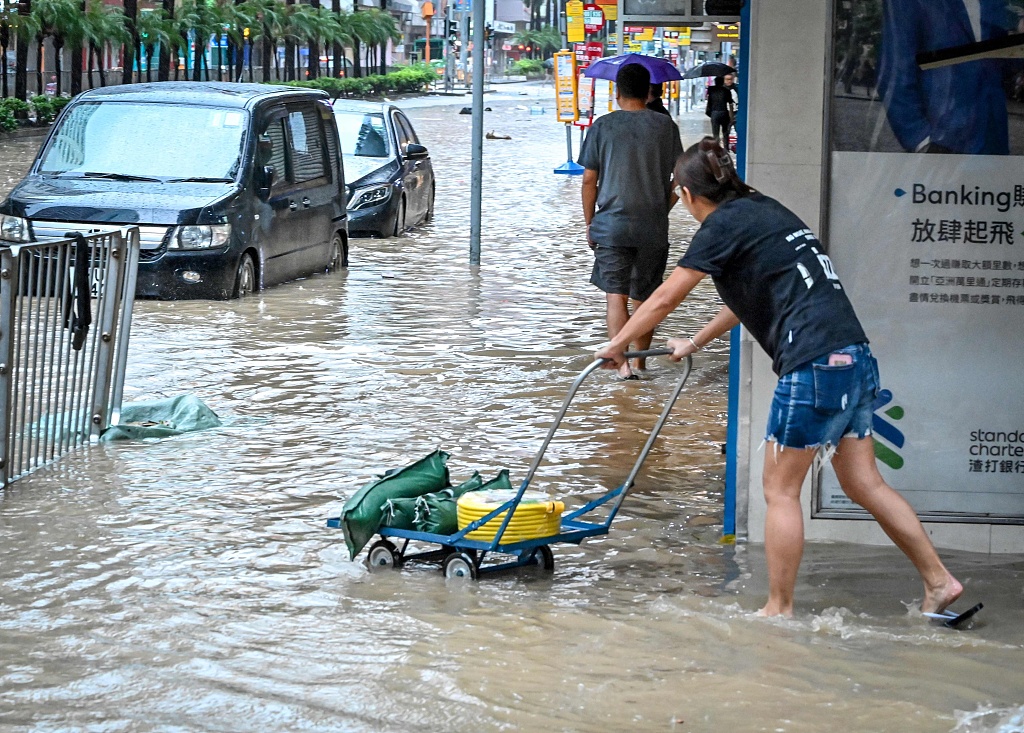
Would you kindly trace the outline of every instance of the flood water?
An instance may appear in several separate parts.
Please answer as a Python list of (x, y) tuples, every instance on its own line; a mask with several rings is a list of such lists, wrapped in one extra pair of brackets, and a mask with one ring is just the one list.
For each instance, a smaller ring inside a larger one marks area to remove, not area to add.
[[(398, 240), (354, 240), (349, 271), (279, 286), (241, 302), (139, 302), (135, 311), (125, 401), (194, 392), (222, 416), (224, 428), (165, 440), (91, 447), (10, 486), (0, 500), (0, 731), (374, 731), (472, 732), (643, 731), (1024, 731), (1024, 558), (941, 553), (966, 586), (966, 601), (987, 604), (972, 631), (956, 632), (931, 626), (909, 610), (921, 596), (916, 573), (896, 549), (833, 544), (808, 545), (798, 587), (797, 617), (789, 622), (753, 618), (767, 592), (761, 547), (721, 544), (727, 366), (725, 343), (698, 354), (690, 383), (610, 534), (577, 546), (556, 546), (554, 575), (525, 572), (452, 585), (426, 565), (373, 575), (348, 557), (340, 532), (324, 524), (370, 478), (440, 448), (449, 451), (453, 480), (506, 468), (521, 478), (570, 382), (604, 339), (603, 297), (587, 283), (592, 257), (584, 242), (578, 180), (551, 174), (566, 158), (564, 130), (554, 120), (550, 89), (522, 85), (488, 94), (485, 128), (513, 139), (485, 141), (483, 265), (476, 274), (468, 267), (470, 116), (457, 114), (463, 101), (416, 100), (405, 104), (438, 172), (436, 221)], [(538, 475), (538, 485), (574, 505), (621, 483), (674, 380), (675, 366), (655, 362), (649, 381), (621, 383), (601, 372), (588, 383)], [(689, 334), (718, 308), (711, 285), (704, 285), (660, 334)], [(6, 192), (25, 169), (39, 140), (4, 143), (0, 182)], [(696, 225), (679, 210), (673, 216), (674, 256)], [(695, 114), (682, 122), (685, 143), (703, 132), (704, 118)]]

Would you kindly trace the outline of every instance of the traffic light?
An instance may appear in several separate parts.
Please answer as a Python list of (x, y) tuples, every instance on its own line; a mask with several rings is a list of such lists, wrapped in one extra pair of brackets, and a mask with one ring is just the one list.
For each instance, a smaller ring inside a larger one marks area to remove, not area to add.
[(459, 21), (449, 18), (446, 21), (446, 30), (445, 34), (450, 44), (455, 45), (459, 40)]
[(493, 30), (490, 24), (486, 24), (484, 30), (484, 37), (485, 43), (490, 44), (492, 37)]

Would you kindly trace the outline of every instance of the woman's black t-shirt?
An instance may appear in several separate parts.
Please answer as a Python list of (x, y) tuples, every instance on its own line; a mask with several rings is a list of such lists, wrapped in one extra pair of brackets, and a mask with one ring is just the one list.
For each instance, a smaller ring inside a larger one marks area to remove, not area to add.
[(868, 341), (835, 271), (817, 239), (798, 217), (774, 199), (755, 193), (722, 204), (707, 217), (678, 265), (711, 275), (721, 297), (773, 360), (773, 369), (780, 377), (807, 362), (853, 343)]

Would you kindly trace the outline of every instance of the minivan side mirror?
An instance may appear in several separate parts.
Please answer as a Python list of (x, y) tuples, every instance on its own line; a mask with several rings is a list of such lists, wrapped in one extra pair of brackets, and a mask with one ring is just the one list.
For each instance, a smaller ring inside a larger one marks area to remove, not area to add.
[(275, 176), (275, 167), (270, 165), (264, 165), (260, 171), (260, 179), (258, 183), (258, 195), (260, 199), (265, 200), (269, 199)]
[(415, 143), (410, 143), (405, 147), (404, 154), (407, 159), (423, 159), (429, 157), (428, 149), (423, 145)]

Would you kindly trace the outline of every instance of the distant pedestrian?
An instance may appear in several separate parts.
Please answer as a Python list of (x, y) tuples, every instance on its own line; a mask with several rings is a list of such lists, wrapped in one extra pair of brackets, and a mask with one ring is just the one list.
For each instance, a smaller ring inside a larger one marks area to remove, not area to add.
[[(630, 298), (635, 309), (662, 283), (668, 258), (668, 213), (676, 201), (671, 182), (673, 166), (682, 149), (678, 128), (671, 117), (646, 108), (650, 85), (650, 71), (638, 64), (627, 64), (618, 71), (616, 82), (616, 94), (620, 110), (596, 118), (581, 149), (579, 163), (585, 168), (582, 184), (582, 199), (588, 244), (596, 254), (590, 282), (606, 293), (606, 315), (609, 338), (614, 337), (628, 320)], [(646, 365), (642, 359), (631, 365), (623, 362), (618, 373), (622, 379), (638, 378), (634, 368), (641, 371)], [(648, 348), (653, 337), (652, 331), (637, 335), (635, 346), (641, 350)]]
[(659, 83), (655, 84), (650, 84), (648, 98), (646, 105), (647, 109), (667, 115), (671, 116), (670, 112), (665, 106), (663, 102), (663, 84)]
[(723, 147), (727, 147), (729, 130), (735, 109), (733, 94), (725, 86), (723, 77), (716, 77), (713, 86), (708, 89), (707, 96), (706, 115), (711, 119), (712, 138), (720, 142)]
[(735, 74), (728, 74), (724, 76), (724, 86), (731, 96), (732, 106), (730, 117), (730, 127), (726, 134), (731, 135), (732, 130), (735, 129), (736, 122), (739, 106), (739, 91), (735, 81), (736, 79)]
[(655, 327), (684, 300), (705, 276), (710, 274), (725, 306), (692, 337), (668, 340), (675, 361), (690, 355), (742, 322), (773, 361), (773, 368), (780, 377), (769, 413), (763, 474), (766, 504), (765, 549), (769, 579), (769, 599), (759, 614), (792, 616), (795, 584), (804, 544), (801, 487), (815, 458), (829, 456), (845, 495), (872, 514), (885, 532), (913, 563), (925, 584), (921, 611), (940, 612), (960, 596), (963, 587), (945, 568), (911, 506), (883, 478), (877, 468), (871, 434), (874, 399), (879, 389), (878, 368), (861, 325), (828, 257), (803, 221), (779, 203), (753, 190), (738, 178), (728, 153), (709, 137), (685, 151), (674, 172), (686, 208), (701, 225), (673, 273), (596, 357), (610, 359), (610, 366), (622, 364), (631, 340)]

